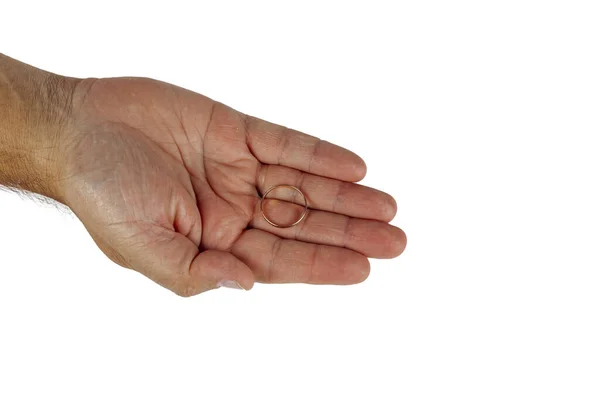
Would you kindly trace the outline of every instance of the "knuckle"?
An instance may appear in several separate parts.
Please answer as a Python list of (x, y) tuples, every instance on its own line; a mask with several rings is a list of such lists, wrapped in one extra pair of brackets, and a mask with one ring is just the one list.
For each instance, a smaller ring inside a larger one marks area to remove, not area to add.
[(188, 298), (193, 296), (197, 294), (194, 286), (191, 282), (187, 277), (178, 278), (170, 289), (177, 295), (181, 297)]

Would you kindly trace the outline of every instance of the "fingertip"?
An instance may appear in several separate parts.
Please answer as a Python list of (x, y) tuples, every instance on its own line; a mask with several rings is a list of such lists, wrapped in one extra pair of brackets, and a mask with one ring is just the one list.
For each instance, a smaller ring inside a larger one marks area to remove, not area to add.
[(361, 257), (361, 259), (358, 263), (356, 269), (355, 279), (354, 283), (359, 283), (363, 282), (369, 277), (371, 268), (369, 259), (366, 257)]
[(307, 171), (315, 174), (351, 182), (356, 182), (362, 180), (366, 176), (367, 170), (367, 166), (364, 160), (357, 154), (350, 150), (323, 140), (318, 152), (319, 156), (313, 160), (311, 170)]
[(211, 250), (207, 250), (198, 255), (190, 270), (191, 279), (197, 282), (198, 287), (206, 287), (208, 290), (220, 287), (235, 287), (236, 285), (240, 288), (247, 291), (252, 289), (255, 281), (254, 274), (248, 266), (230, 253), (221, 251)]
[(240, 283), (234, 280), (222, 280), (216, 285), (216, 289), (221, 288), (227, 288), (241, 290), (247, 291), (251, 289), (251, 286), (250, 288), (242, 286)]
[(243, 290), (248, 291), (252, 289), (254, 285), (255, 281), (254, 280), (254, 276), (252, 275), (251, 279), (246, 279), (243, 283), (239, 283), (239, 284)]
[(345, 272), (345, 284), (355, 284), (360, 283), (366, 280), (370, 274), (371, 267), (369, 259), (365, 256), (357, 252), (352, 251), (347, 253), (346, 267)]
[(388, 246), (388, 254), (391, 256), (388, 258), (394, 258), (400, 256), (404, 251), (406, 247), (407, 243), (407, 236), (403, 230), (395, 226), (391, 226), (392, 229)]
[(361, 157), (354, 153), (355, 158), (356, 156), (355, 167), (355, 182), (361, 181), (362, 180), (366, 177), (367, 171), (367, 165), (366, 163)]
[(397, 213), (398, 208), (397, 203), (393, 196), (386, 193), (384, 195), (384, 204), (382, 212), (384, 222), (389, 222), (393, 220)]
[(379, 259), (389, 259), (397, 257), (404, 251), (406, 244), (406, 235), (401, 229), (395, 226), (379, 221), (359, 219), (353, 219), (348, 230), (348, 239), (345, 243), (347, 247), (362, 254), (367, 257)]

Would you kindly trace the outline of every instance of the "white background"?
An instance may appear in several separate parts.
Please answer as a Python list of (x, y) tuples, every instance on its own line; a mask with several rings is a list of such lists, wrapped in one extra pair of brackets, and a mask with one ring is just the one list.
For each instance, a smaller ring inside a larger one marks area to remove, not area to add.
[(600, 12), (596, 1), (496, 1), (234, 2), (221, 0), (204, 2), (163, 2), (159, 8), (147, 2), (1, 2), (0, 52), (44, 69), (76, 77), (136, 75), (153, 77), (195, 90), (250, 114), (314, 134), (360, 153), (370, 169), (365, 183), (392, 193), (400, 207), (395, 223), (408, 233), (408, 248), (398, 260), (373, 260), (371, 277), (363, 284), (349, 287), (257, 286), (249, 293), (222, 289), (189, 299), (177, 297), (142, 276), (113, 265), (96, 248), (81, 224), (69, 212), (0, 192), (0, 399), (239, 399), (598, 399), (600, 395), (600, 259), (599, 250)]

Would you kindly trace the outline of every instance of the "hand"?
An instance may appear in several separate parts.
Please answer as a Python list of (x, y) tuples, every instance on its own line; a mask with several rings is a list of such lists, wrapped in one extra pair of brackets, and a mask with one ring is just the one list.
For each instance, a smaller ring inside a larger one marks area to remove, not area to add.
[[(60, 182), (60, 198), (81, 220), (102, 251), (116, 263), (139, 272), (181, 296), (189, 296), (221, 286), (237, 286), (249, 290), (255, 281), (270, 283), (299, 282), (318, 284), (351, 284), (363, 281), (370, 274), (368, 257), (389, 258), (397, 256), (404, 250), (406, 238), (401, 230), (386, 223), (396, 214), (396, 202), (388, 194), (353, 183), (365, 177), (366, 167), (361, 158), (349, 151), (311, 136), (248, 116), (198, 94), (162, 82), (139, 78), (81, 80), (73, 94), (72, 120), (61, 141), (65, 156)], [(294, 184), (306, 194), (311, 207), (305, 220), (292, 228), (275, 228), (265, 221), (259, 211), (260, 194), (275, 184)]]

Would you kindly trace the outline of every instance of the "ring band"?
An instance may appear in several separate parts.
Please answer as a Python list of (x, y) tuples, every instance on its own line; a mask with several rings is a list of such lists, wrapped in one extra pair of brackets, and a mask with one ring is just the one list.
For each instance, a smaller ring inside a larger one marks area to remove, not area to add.
[[(266, 191), (263, 195), (260, 202), (260, 210), (263, 218), (271, 225), (275, 227), (282, 228), (287, 228), (292, 227), (298, 224), (306, 217), (308, 210), (308, 202), (306, 197), (302, 191), (298, 188), (292, 185), (283, 184), (273, 186)], [(304, 209), (301, 216), (294, 223), (287, 225), (281, 225), (274, 222), (269, 219), (266, 215), (264, 211), (263, 205), (267, 195), (276, 188), (289, 188), (294, 190), (299, 193), (302, 197), (304, 202)]]

